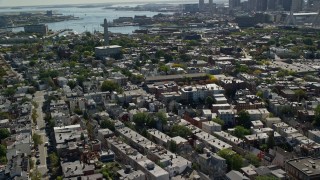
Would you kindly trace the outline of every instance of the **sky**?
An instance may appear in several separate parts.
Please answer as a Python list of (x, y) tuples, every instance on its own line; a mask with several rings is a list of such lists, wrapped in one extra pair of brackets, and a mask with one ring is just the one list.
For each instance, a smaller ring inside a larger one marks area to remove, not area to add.
[[(142, 1), (149, 2), (157, 2), (162, 1), (172, 2), (172, 0), (0, 0), (0, 7), (22, 6), (27, 6), (46, 5), (51, 5), (70, 4), (88, 4), (88, 2), (93, 3), (101, 3), (128, 2), (136, 3), (137, 1), (140, 2), (144, 2)], [(185, 2), (183, 1), (189, 2), (194, 1), (190, 0), (180, 0), (178, 1)], [(199, 1), (198, 0), (194, 0), (195, 3)], [(207, 1), (209, 0), (204, 0)]]

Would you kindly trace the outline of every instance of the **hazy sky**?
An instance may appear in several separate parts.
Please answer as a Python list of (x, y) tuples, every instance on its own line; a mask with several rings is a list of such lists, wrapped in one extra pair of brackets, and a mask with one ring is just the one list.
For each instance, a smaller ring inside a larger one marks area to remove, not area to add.
[[(101, 3), (126, 2), (132, 2), (132, 3), (145, 1), (146, 2), (154, 2), (165, 1), (172, 2), (172, 0), (0, 0), (0, 6), (26, 6), (43, 5), (47, 5), (66, 4), (74, 4)], [(193, 0), (177, 0), (181, 2), (185, 1), (189, 2)], [(194, 2), (198, 2), (198, 0), (194, 0)], [(207, 0), (206, 0), (204, 1), (209, 1)]]

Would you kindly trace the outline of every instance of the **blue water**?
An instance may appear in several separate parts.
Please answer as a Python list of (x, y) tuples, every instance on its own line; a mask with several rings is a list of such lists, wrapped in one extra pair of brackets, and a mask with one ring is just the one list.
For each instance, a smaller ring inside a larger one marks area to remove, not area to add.
[[(5, 13), (12, 12), (33, 11), (31, 12), (52, 10), (56, 13), (66, 15), (73, 15), (82, 19), (77, 20), (73, 20), (60, 22), (51, 23), (47, 23), (49, 29), (56, 31), (62, 29), (72, 29), (77, 32), (80, 33), (87, 31), (92, 32), (95, 30), (98, 31), (103, 31), (103, 27), (100, 26), (103, 22), (104, 18), (107, 18), (110, 23), (115, 19), (122, 17), (133, 17), (136, 15), (145, 15), (151, 17), (159, 13), (156, 12), (142, 11), (116, 11), (112, 9), (104, 9), (104, 7), (84, 8), (73, 7), (63, 8), (53, 8), (29, 7), (25, 7), (21, 9), (0, 9), (0, 14)], [(130, 34), (135, 30), (141, 28), (137, 26), (127, 26), (125, 27), (109, 27), (109, 31), (116, 33)], [(24, 30), (22, 28), (14, 28), (13, 31), (15, 32)]]

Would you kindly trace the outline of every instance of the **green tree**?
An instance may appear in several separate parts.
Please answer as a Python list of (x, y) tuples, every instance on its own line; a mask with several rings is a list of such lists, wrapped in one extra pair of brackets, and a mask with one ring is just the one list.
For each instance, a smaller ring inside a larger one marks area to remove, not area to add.
[(210, 108), (214, 102), (213, 98), (211, 96), (207, 96), (205, 100), (205, 104)]
[(300, 100), (307, 97), (306, 94), (306, 92), (304, 90), (300, 89), (296, 90), (294, 92), (296, 99), (297, 97), (298, 102), (302, 101)]
[(10, 133), (8, 129), (6, 128), (1, 128), (0, 131), (0, 140), (2, 140), (10, 136)]
[(31, 180), (41, 180), (42, 178), (42, 176), (38, 169), (36, 169), (32, 172), (31, 173)]
[(55, 152), (49, 154), (50, 165), (53, 167), (58, 167), (59, 165), (59, 158)]
[(182, 61), (187, 62), (188, 62), (192, 59), (190, 55), (185, 54), (181, 54), (179, 57)]
[(166, 63), (173, 61), (173, 56), (169, 54), (165, 54), (164, 57)]
[(168, 119), (165, 113), (163, 112), (157, 112), (156, 114), (155, 112), (155, 117), (156, 117), (161, 121), (162, 125), (166, 125), (168, 120)]
[(238, 125), (240, 125), (244, 127), (245, 128), (250, 129), (251, 125), (251, 123), (250, 116), (248, 112), (244, 110), (241, 110), (238, 114)]
[(256, 180), (278, 180), (278, 178), (274, 176), (270, 175), (258, 175), (260, 176), (256, 176), (255, 179)]
[(170, 67), (165, 65), (162, 66), (161, 67), (160, 65), (159, 70), (166, 73), (167, 75), (168, 73), (168, 72), (170, 69)]
[(177, 146), (176, 142), (171, 140), (169, 143), (169, 150), (174, 153), (177, 151)]
[(30, 65), (31, 67), (35, 66), (37, 62), (35, 60), (31, 60), (29, 63), (29, 67)]
[(256, 94), (256, 96), (261, 97), (259, 98), (263, 99), (263, 92), (262, 91), (258, 91)]
[(155, 57), (159, 59), (160, 58), (164, 56), (165, 54), (166, 53), (162, 50), (158, 50), (157, 52), (156, 50)]
[(313, 44), (313, 40), (310, 38), (305, 38), (304, 40), (303, 38), (303, 43), (306, 45), (308, 45), (312, 46)]
[(273, 132), (269, 135), (267, 142), (267, 145), (268, 149), (273, 149), (273, 148), (275, 145), (274, 135)]
[(229, 169), (234, 170), (240, 170), (240, 168), (242, 168), (243, 163), (243, 159), (240, 155), (233, 151), (229, 149), (223, 149), (218, 152), (218, 155), (225, 159), (226, 159), (227, 164)]
[(117, 171), (121, 169), (121, 168), (120, 164), (119, 164), (115, 162), (113, 162), (105, 164), (101, 171), (100, 171), (103, 175), (103, 177), (107, 180), (109, 180), (116, 179), (117, 173)]
[(43, 141), (41, 135), (40, 135), (36, 133), (34, 133), (32, 137), (33, 141), (34, 141), (34, 145), (37, 146), (43, 144)]
[(93, 54), (89, 51), (84, 51), (83, 53), (84, 57), (88, 57), (92, 55)]
[(78, 61), (80, 58), (81, 57), (77, 54), (72, 54), (70, 57), (71, 61)]
[(260, 160), (255, 154), (249, 153), (245, 155), (245, 159), (247, 159), (248, 160), (250, 164), (254, 165), (256, 167), (260, 166)]
[(148, 118), (149, 118), (147, 113), (143, 112), (139, 112), (133, 115), (133, 121), (136, 125), (137, 126), (143, 127), (145, 124)]
[(184, 137), (182, 138), (187, 138), (192, 135), (192, 131), (188, 128), (186, 126), (180, 125), (173, 125), (173, 127), (172, 127), (170, 132), (172, 137), (179, 136)]
[(1, 144), (0, 145), (0, 157), (3, 157), (4, 156), (5, 158), (6, 154), (6, 146), (5, 146)]
[(10, 97), (14, 95), (16, 91), (16, 88), (14, 87), (10, 87), (6, 89), (3, 91), (3, 92), (5, 96)]
[(32, 115), (31, 116), (34, 124), (35, 123), (36, 125), (38, 116), (36, 109), (33, 109), (32, 111)]
[(249, 135), (251, 134), (249, 129), (247, 129), (242, 126), (236, 126), (235, 129), (234, 133), (236, 137), (240, 138), (244, 138), (244, 136)]
[(105, 92), (106, 91), (111, 91), (109, 92), (115, 91), (120, 92), (122, 90), (120, 86), (115, 82), (108, 80), (107, 80), (103, 82), (101, 88), (101, 90)]
[(53, 174), (56, 175), (60, 165), (59, 166), (60, 162), (58, 155), (54, 152), (49, 154), (50, 166), (51, 169)]
[(38, 108), (39, 106), (39, 104), (37, 102), (33, 101), (31, 102), (34, 107), (34, 108)]
[(217, 117), (213, 119), (212, 120), (212, 121), (221, 125), (221, 126), (225, 126), (223, 125), (225, 124), (223, 120), (218, 117)]
[(72, 90), (75, 86), (76, 88), (77, 83), (75, 81), (71, 80), (70, 81), (69, 80), (67, 84)]
[(115, 123), (110, 120), (103, 120), (100, 125), (101, 128), (104, 129), (108, 128), (109, 129), (113, 131), (115, 130)]

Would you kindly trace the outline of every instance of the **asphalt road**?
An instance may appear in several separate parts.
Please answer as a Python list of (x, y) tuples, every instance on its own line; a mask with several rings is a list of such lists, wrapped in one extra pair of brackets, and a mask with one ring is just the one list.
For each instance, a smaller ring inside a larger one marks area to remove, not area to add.
[[(44, 177), (46, 176), (48, 171), (46, 162), (47, 154), (47, 147), (45, 147), (45, 144), (43, 144), (48, 141), (48, 139), (45, 132), (45, 127), (44, 114), (42, 110), (43, 102), (45, 101), (44, 96), (44, 92), (40, 91), (37, 91), (34, 95), (33, 101), (37, 102), (38, 104), (37, 112), (38, 116), (37, 121), (38, 130), (35, 130), (35, 132), (41, 136), (44, 143), (39, 146), (39, 150), (40, 156), (38, 159), (40, 159), (40, 164), (38, 165), (36, 165), (36, 167), (43, 176)], [(44, 179), (49, 179), (47, 178), (41, 178)]]

